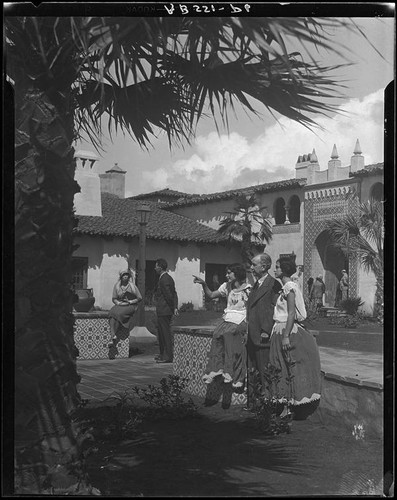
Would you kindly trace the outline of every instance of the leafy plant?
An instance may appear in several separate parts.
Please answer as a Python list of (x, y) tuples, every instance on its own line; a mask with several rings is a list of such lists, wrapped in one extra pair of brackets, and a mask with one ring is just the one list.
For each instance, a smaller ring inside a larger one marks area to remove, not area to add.
[(163, 415), (179, 418), (196, 414), (197, 408), (192, 399), (190, 397), (186, 402), (182, 393), (186, 388), (188, 380), (187, 378), (182, 378), (177, 375), (170, 375), (166, 378), (162, 378), (160, 381), (160, 386), (149, 385), (147, 388), (136, 387), (132, 388), (133, 392), (143, 401), (154, 407), (161, 409)]
[[(288, 401), (285, 396), (281, 396), (278, 392), (278, 385), (280, 378), (279, 370), (278, 370), (270, 364), (265, 373), (265, 388), (262, 387), (258, 370), (252, 370), (251, 375), (253, 378), (253, 399), (252, 412), (254, 413), (259, 429), (266, 434), (271, 435), (277, 435), (283, 433), (291, 433), (291, 422), (294, 414), (290, 412), (287, 417), (281, 416), (286, 405), (288, 408)], [(288, 380), (289, 385), (291, 383), (292, 375)]]
[(226, 212), (227, 216), (220, 221), (218, 232), (223, 235), (227, 235), (231, 241), (239, 241), (241, 245), (242, 262), (248, 263), (256, 253), (263, 251), (268, 243), (272, 240), (272, 226), (268, 215), (263, 212), (267, 207), (258, 207), (255, 195), (248, 196), (241, 195), (236, 198), (236, 205), (232, 212)]
[(192, 312), (194, 310), (194, 306), (192, 302), (185, 302), (184, 304), (183, 302), (179, 309), (179, 312)]
[(353, 315), (357, 314), (359, 307), (361, 307), (364, 303), (361, 299), (361, 297), (349, 297), (346, 299), (340, 302), (340, 308), (348, 314)]

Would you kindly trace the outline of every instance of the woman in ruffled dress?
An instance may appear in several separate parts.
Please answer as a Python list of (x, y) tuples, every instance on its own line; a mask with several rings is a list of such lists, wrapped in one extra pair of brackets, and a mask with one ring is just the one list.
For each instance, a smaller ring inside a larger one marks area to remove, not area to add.
[(112, 342), (109, 346), (109, 358), (113, 360), (118, 353), (117, 345), (120, 340), (125, 340), (129, 335), (129, 333), (133, 326), (133, 317), (142, 298), (140, 291), (133, 281), (133, 273), (128, 269), (119, 273), (119, 278), (113, 288), (112, 301), (114, 305), (109, 312), (109, 321), (112, 338)]
[(275, 369), (278, 376), (272, 387), (272, 391), (285, 405), (280, 417), (296, 416), (294, 418), (304, 418), (315, 411), (320, 401), (321, 385), (321, 369), (319, 352), (315, 338), (309, 331), (300, 324), (306, 317), (306, 310), (302, 293), (296, 283), (291, 279), (291, 275), (296, 272), (296, 265), (289, 259), (276, 260), (275, 277), (281, 281), (283, 285), (276, 304), (273, 318), (275, 322), (272, 330), (270, 342), (269, 364)]
[(227, 282), (223, 283), (217, 290), (211, 291), (203, 279), (194, 276), (194, 283), (201, 284), (207, 297), (212, 299), (224, 297), (227, 299), (227, 306), (224, 312), (221, 322), (214, 331), (210, 350), (203, 380), (206, 384), (210, 384), (216, 376), (222, 376), (224, 383), (231, 383), (234, 389), (242, 389), (245, 383), (246, 371), (246, 354), (244, 341), (247, 329), (246, 318), (246, 303), (252, 286), (246, 282), (246, 271), (243, 265), (239, 264), (227, 265), (226, 274)]

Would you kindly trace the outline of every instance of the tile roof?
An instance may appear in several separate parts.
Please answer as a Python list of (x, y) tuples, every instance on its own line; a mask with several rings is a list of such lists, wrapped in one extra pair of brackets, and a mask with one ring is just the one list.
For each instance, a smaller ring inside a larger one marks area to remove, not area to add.
[(180, 197), (187, 198), (194, 197), (200, 195), (190, 194), (186, 193), (169, 189), (170, 188), (166, 188), (161, 190), (141, 194), (134, 196), (128, 198), (133, 199), (143, 199), (155, 196), (162, 196), (172, 198), (177, 198), (175, 197), (182, 198)]
[(364, 169), (359, 170), (355, 172), (350, 173), (351, 178), (352, 177), (362, 177), (366, 176), (373, 175), (384, 172), (384, 164), (383, 162), (381, 163), (371, 164), (364, 167)]
[[(142, 203), (132, 199), (121, 199), (108, 193), (102, 193), (102, 217), (75, 215), (79, 223), (74, 230), (74, 234), (81, 235), (133, 238), (139, 236), (140, 230), (136, 210)], [(150, 206), (152, 213), (147, 227), (146, 236), (149, 239), (207, 243), (227, 243), (227, 237), (219, 235), (215, 229), (206, 226), (184, 216), (163, 210), (157, 202), (145, 202)]]
[(191, 195), (192, 197), (174, 202), (170, 202), (165, 209), (173, 208), (179, 206), (185, 206), (210, 202), (215, 201), (228, 199), (243, 195), (251, 195), (255, 193), (263, 193), (286, 189), (289, 189), (306, 186), (306, 178), (291, 179), (262, 184), (231, 190), (202, 195)]

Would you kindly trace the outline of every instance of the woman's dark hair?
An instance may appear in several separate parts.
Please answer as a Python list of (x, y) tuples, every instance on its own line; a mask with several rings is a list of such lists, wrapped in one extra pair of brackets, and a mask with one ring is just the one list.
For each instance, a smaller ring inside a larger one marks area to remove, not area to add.
[(236, 280), (240, 283), (244, 282), (246, 279), (246, 270), (244, 266), (242, 264), (238, 263), (233, 263), (235, 264), (227, 265), (227, 269), (234, 273)]
[(165, 271), (167, 269), (168, 265), (167, 261), (165, 259), (161, 258), (160, 258), (156, 260), (156, 264), (162, 269)]
[(294, 262), (294, 261), (289, 258), (280, 258), (278, 260), (281, 271), (283, 275), (289, 277), (296, 272), (296, 266)]

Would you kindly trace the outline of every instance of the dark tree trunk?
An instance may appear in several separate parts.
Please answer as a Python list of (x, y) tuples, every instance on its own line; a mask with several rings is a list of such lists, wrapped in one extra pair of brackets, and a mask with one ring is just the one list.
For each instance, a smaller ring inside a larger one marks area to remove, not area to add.
[(79, 435), (72, 422), (71, 413), (79, 401), (77, 386), (79, 379), (76, 369), (76, 349), (73, 336), (71, 276), (72, 233), (74, 223), (73, 199), (78, 187), (74, 179), (73, 121), (70, 114), (68, 96), (57, 94), (56, 98), (40, 90), (16, 88), (15, 97), (15, 307), (15, 355), (16, 371), (15, 381), (16, 493), (74, 493), (82, 488), (81, 444)]

